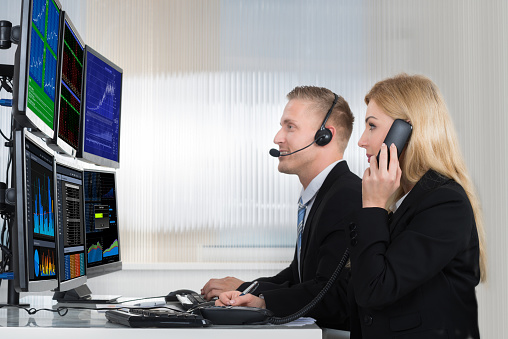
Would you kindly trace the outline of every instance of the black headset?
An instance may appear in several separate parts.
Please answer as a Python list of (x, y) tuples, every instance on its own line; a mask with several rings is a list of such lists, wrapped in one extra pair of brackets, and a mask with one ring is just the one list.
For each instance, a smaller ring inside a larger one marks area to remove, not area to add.
[(334, 93), (333, 93), (335, 98), (332, 104), (332, 105), (328, 111), (322, 124), (321, 125), (320, 129), (316, 132), (315, 137), (315, 143), (320, 146), (324, 146), (328, 144), (332, 139), (333, 136), (331, 131), (327, 128), (326, 129), (325, 125), (331, 114), (338, 100), (338, 95)]
[(270, 155), (274, 157), (279, 157), (288, 156), (296, 153), (308, 148), (315, 143), (320, 146), (324, 146), (328, 144), (332, 139), (333, 135), (331, 131), (324, 126), (329, 118), (334, 107), (337, 102), (338, 98), (337, 94), (333, 93), (335, 98), (331, 107), (327, 113), (323, 122), (319, 130), (316, 132), (315, 137), (313, 142), (306, 146), (290, 153), (285, 154), (281, 155), (279, 150), (272, 148), (269, 152)]

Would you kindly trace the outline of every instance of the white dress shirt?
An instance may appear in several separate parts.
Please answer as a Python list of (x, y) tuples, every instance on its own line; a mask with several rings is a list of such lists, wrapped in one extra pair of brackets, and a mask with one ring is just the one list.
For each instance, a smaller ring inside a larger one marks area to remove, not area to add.
[(333, 168), (340, 162), (345, 159), (341, 159), (331, 164), (327, 167), (314, 178), (307, 187), (306, 189), (302, 189), (300, 196), (302, 199), (302, 203), (307, 205), (306, 211), (304, 219), (304, 228), (307, 218), (315, 200), (317, 193), (321, 187), (326, 178)]

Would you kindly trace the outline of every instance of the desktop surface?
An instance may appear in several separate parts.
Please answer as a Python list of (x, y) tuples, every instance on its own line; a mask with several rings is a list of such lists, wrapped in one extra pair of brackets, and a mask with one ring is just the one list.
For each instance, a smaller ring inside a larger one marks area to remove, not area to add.
[[(151, 338), (165, 338), (169, 337), (182, 338), (193, 338), (204, 336), (208, 339), (213, 338), (236, 338), (240, 336), (244, 339), (264, 337), (265, 338), (277, 338), (289, 336), (293, 339), (298, 338), (322, 338), (321, 328), (314, 324), (301, 326), (271, 325), (213, 326), (202, 328), (130, 328), (106, 321), (105, 313), (94, 310), (71, 310), (63, 317), (55, 313), (43, 311), (30, 315), (24, 310), (12, 308), (1, 308), (0, 313), (0, 326), (2, 333), (2, 337), (11, 338), (26, 338), (32, 336), (39, 338), (70, 338), (74, 339), (89, 338), (95, 335), (108, 333), (115, 336), (120, 334), (123, 339), (138, 338), (142, 336), (146, 336), (148, 332)], [(27, 296), (21, 299), (22, 303), (29, 303), (32, 308), (52, 308), (57, 304), (48, 296)], [(132, 298), (122, 298), (127, 301)]]

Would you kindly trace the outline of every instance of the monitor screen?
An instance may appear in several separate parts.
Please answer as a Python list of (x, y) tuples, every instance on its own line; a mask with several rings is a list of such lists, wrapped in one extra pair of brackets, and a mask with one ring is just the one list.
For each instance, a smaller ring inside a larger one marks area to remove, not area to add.
[(15, 61), (13, 99), (13, 112), (16, 119), (22, 126), (30, 128), (39, 135), (53, 138), (55, 110), (57, 74), (59, 49), (59, 42), (62, 15), (61, 6), (57, 0), (23, 0), (21, 15), (21, 33), (20, 42), (16, 51)]
[(56, 189), (58, 217), (58, 243), (57, 241), (59, 274), (58, 278), (59, 284), (58, 291), (64, 291), (78, 287), (86, 282), (85, 239), (84, 222), (83, 209), (84, 211), (83, 196), (83, 172), (77, 168), (73, 168), (67, 165), (61, 164), (57, 157), (56, 168)]
[(59, 67), (59, 75), (57, 109), (58, 114), (54, 120), (54, 127), (55, 133), (53, 139), (48, 140), (48, 145), (56, 151), (65, 153), (71, 156), (75, 156), (79, 146), (79, 139), (81, 108), (84, 56), (84, 43), (66, 12), (64, 18), (63, 32), (61, 53)]
[(37, 144), (34, 137), (30, 138), (28, 133), (23, 130), (15, 131), (16, 208), (16, 215), (15, 230), (13, 230), (13, 250), (15, 278), (15, 286), (18, 291), (41, 291), (50, 290), (57, 287), (57, 274), (58, 276), (56, 241), (56, 221), (54, 160), (53, 153), (45, 145)]
[(95, 171), (85, 170), (83, 183), (84, 191), (84, 215), (86, 234), (87, 262), (87, 276), (90, 277), (100, 275), (121, 269), (120, 246), (117, 212), (116, 187), (115, 172)]
[(117, 168), (119, 167), (120, 123), (122, 91), (123, 70), (87, 45), (85, 48), (85, 72), (83, 102), (84, 107), (82, 117), (82, 133), (79, 157), (86, 161), (99, 165)]

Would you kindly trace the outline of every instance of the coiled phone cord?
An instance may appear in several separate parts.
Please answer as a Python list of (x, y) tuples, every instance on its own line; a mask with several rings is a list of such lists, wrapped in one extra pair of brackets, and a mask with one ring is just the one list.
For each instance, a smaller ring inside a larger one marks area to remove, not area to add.
[(349, 248), (346, 249), (337, 267), (329, 279), (327, 283), (314, 299), (310, 301), (307, 305), (295, 313), (291, 315), (284, 317), (272, 317), (268, 319), (269, 323), (277, 325), (285, 324), (295, 320), (305, 315), (311, 310), (321, 301), (323, 297), (334, 283), (341, 272), (347, 261), (349, 257)]

